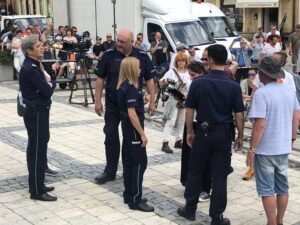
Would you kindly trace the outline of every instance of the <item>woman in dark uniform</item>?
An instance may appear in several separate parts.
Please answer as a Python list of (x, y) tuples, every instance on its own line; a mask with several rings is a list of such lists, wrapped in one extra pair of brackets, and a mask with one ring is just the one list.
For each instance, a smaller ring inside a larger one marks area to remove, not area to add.
[(19, 84), (23, 99), (24, 104), (26, 105), (24, 113), (24, 121), (28, 135), (27, 158), (27, 162), (29, 174), (29, 186), (30, 198), (32, 199), (44, 201), (55, 201), (57, 198), (46, 193), (54, 190), (54, 187), (48, 187), (44, 185), (45, 177), (45, 172), (47, 161), (47, 147), (50, 136), (49, 125), (49, 112), (52, 101), (51, 102), (51, 97), (55, 88), (55, 81), (47, 74), (42, 65), (41, 61), (44, 55), (44, 48), (42, 42), (39, 41), (38, 35), (32, 35), (23, 39), (21, 44), (22, 50), (25, 56), (25, 59), (20, 72)]
[(123, 160), (123, 172), (125, 189), (123, 195), (124, 199), (124, 203), (128, 204), (130, 209), (134, 210), (138, 210), (146, 212), (150, 212), (154, 211), (154, 207), (146, 205), (146, 199), (142, 199), (142, 186), (143, 176), (147, 166), (147, 160), (146, 147), (148, 140), (144, 131), (144, 110), (143, 95), (141, 91), (138, 87), (138, 80), (140, 72), (139, 64), (139, 60), (133, 57), (126, 57), (121, 62), (119, 78), (117, 86), (118, 94), (118, 100), (121, 113), (123, 140), (122, 152)]

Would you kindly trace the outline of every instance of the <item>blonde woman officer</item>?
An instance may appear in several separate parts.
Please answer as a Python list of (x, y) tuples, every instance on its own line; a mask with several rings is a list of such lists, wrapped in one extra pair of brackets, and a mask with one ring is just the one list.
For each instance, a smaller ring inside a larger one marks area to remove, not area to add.
[(142, 198), (142, 188), (143, 176), (147, 166), (147, 160), (146, 147), (148, 140), (144, 131), (144, 112), (143, 93), (138, 87), (138, 81), (140, 73), (140, 65), (139, 60), (133, 57), (125, 57), (121, 63), (119, 77), (117, 86), (118, 96), (118, 101), (121, 112), (121, 124), (123, 136), (123, 148), (122, 146), (123, 154), (123, 172), (125, 189), (123, 195), (124, 199), (124, 203), (128, 204), (130, 209), (146, 212), (153, 212), (154, 208), (146, 203), (147, 200)]

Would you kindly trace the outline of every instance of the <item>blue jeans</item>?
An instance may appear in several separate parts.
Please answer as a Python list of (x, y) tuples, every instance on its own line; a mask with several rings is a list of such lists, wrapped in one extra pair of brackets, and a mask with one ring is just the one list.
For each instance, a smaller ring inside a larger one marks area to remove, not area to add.
[(259, 196), (271, 196), (275, 194), (288, 194), (289, 185), (288, 182), (288, 154), (276, 155), (261, 155), (255, 154), (254, 164), (255, 172), (256, 185), (257, 191)]

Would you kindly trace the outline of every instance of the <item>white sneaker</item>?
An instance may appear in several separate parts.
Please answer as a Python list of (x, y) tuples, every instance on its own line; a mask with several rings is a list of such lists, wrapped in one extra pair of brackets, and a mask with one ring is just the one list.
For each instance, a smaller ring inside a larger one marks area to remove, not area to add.
[(211, 196), (210, 193), (202, 192), (201, 191), (199, 198), (199, 202), (204, 202), (209, 201)]

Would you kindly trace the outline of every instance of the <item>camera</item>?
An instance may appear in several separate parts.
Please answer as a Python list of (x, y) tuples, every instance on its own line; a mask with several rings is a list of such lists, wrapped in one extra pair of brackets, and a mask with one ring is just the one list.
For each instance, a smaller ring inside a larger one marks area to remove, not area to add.
[(167, 87), (166, 87), (162, 96), (162, 101), (165, 102), (169, 99), (170, 91), (170, 90), (175, 88), (176, 81), (175, 83), (175, 81), (171, 79), (167, 79), (167, 83), (168, 83)]
[(262, 36), (257, 36), (254, 38), (258, 39)]

